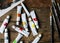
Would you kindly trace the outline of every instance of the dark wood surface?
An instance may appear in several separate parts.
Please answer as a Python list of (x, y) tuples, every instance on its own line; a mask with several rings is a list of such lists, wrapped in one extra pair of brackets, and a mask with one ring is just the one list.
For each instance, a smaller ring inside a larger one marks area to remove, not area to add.
[[(50, 24), (49, 20), (50, 21), (49, 17), (50, 15), (50, 11), (51, 1), (49, 0), (26, 0), (24, 3), (28, 9), (30, 11), (35, 10), (37, 17), (38, 18), (40, 23), (39, 22), (40, 26), (39, 24), (40, 28), (38, 29), (38, 33), (41, 33), (43, 35), (41, 39), (38, 43), (51, 43), (51, 31), (50, 33), (51, 30), (49, 22)], [(12, 16), (11, 17), (11, 19), (8, 25), (8, 29), (10, 30), (10, 43), (12, 43), (15, 38), (17, 37), (18, 33), (13, 29), (10, 27), (16, 23), (16, 11), (17, 11), (16, 8), (13, 9), (9, 12), (3, 16), (1, 17), (0, 18), (0, 27), (3, 21), (6, 17), (8, 15)], [(26, 43), (32, 42), (32, 39), (33, 41), (35, 37), (32, 36), (32, 32), (28, 38), (27, 38), (24, 36), (21, 40), (25, 41), (23, 42)], [(55, 32), (54, 37), (55, 43), (60, 43), (60, 42), (57, 31), (56, 30), (55, 28)], [(4, 35), (2, 34), (0, 34), (0, 43), (4, 43)]]

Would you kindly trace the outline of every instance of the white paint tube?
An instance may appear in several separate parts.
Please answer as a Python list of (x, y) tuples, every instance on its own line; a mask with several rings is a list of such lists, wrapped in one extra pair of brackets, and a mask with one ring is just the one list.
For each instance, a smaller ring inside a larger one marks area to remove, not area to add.
[(42, 34), (39, 34), (33, 41), (32, 43), (38, 43), (39, 39), (40, 41), (41, 35)]
[(30, 15), (27, 9), (23, 3), (21, 1), (21, 4), (25, 11), (28, 17), (30, 16)]
[(8, 32), (7, 28), (6, 30), (5, 28), (4, 37), (4, 43), (9, 43)]
[(28, 26), (27, 22), (26, 15), (24, 12), (21, 16), (22, 20), (23, 27), (24, 27), (27, 32), (28, 30)]
[(14, 43), (18, 43), (18, 41), (24, 36), (22, 34), (18, 33), (18, 35), (14, 41), (12, 42)]
[(17, 20), (16, 25), (19, 25), (20, 21), (21, 13), (22, 6), (17, 6), (17, 17), (16, 22)]
[(32, 16), (33, 22), (35, 23), (37, 30), (39, 28), (38, 21), (36, 16), (34, 10), (30, 12), (31, 18)]
[(38, 34), (36, 29), (35, 26), (35, 25), (31, 19), (30, 17), (29, 20), (29, 25), (31, 29), (33, 36), (37, 35)]
[(13, 25), (12, 28), (16, 30), (18, 32), (26, 36), (27, 38), (29, 36), (29, 32), (25, 31), (23, 27), (22, 29), (20, 26), (20, 28)]
[(9, 20), (10, 16), (7, 16), (3, 22), (0, 28), (0, 33), (3, 33), (5, 28), (7, 27)]

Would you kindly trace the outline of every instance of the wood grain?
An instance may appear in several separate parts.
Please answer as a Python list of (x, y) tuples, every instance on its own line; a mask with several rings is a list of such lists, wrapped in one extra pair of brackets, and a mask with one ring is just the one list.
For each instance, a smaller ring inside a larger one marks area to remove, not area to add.
[[(37, 43), (51, 43), (51, 34), (50, 30), (51, 32), (50, 26), (49, 22), (50, 24), (49, 20), (50, 10), (51, 3), (51, 0), (28, 0), (30, 1), (26, 0), (24, 3), (28, 9), (29, 11), (29, 12), (33, 10), (35, 10), (37, 17), (39, 21), (39, 24), (40, 28), (38, 30), (39, 35), (41, 32), (43, 35), (43, 36), (39, 42)], [(11, 17), (10, 21), (8, 25), (8, 29), (10, 30), (10, 43), (12, 43), (15, 38), (17, 37), (18, 33), (19, 32), (17, 32), (12, 28), (10, 27), (13, 25), (15, 25), (16, 21), (16, 16), (17, 12), (16, 14), (17, 11), (16, 8), (13, 9), (9, 12), (3, 16), (1, 17), (0, 18), (0, 27), (3, 21), (6, 17), (8, 15), (12, 16)], [(28, 38), (24, 36), (22, 37), (24, 38), (20, 39), (24, 41), (24, 43), (29, 43), (33, 41), (36, 36), (34, 37), (32, 36), (32, 32)], [(60, 43), (60, 42), (57, 31), (55, 29), (55, 34), (54, 35), (55, 39), (54, 37), (55, 43)], [(4, 43), (4, 34), (0, 34), (0, 43)]]

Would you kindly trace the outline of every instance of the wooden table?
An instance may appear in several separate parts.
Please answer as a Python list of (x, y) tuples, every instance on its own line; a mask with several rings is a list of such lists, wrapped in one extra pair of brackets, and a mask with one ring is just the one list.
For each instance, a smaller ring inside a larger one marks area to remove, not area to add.
[[(42, 33), (43, 35), (43, 36), (39, 42), (37, 43), (52, 43), (50, 42), (51, 40), (51, 34), (50, 30), (51, 30), (49, 23), (51, 23), (49, 21), (50, 11), (51, 1), (49, 0), (28, 0), (30, 1), (26, 0), (24, 3), (28, 9), (30, 11), (35, 10), (38, 20), (39, 18), (39, 22), (40, 26), (39, 24), (40, 28), (38, 29), (38, 33)], [(0, 18), (0, 27), (3, 21), (6, 17), (8, 15), (12, 16), (11, 17), (11, 19), (9, 23), (7, 28), (9, 29), (10, 33), (10, 43), (12, 43), (15, 38), (17, 37), (18, 33), (13, 29), (10, 27), (16, 23), (16, 13), (17, 11), (15, 7), (14, 9), (9, 12), (3, 16), (1, 17)], [(32, 42), (32, 39), (33, 41), (36, 36), (34, 37), (32, 36), (32, 32), (28, 38), (27, 38), (24, 36), (21, 40), (25, 41), (23, 42), (26, 43)], [(54, 38), (55, 36), (54, 40), (55, 38), (55, 43), (60, 43), (60, 41), (58, 37), (57, 31), (55, 30)], [(2, 34), (0, 34), (0, 43), (4, 43), (4, 35)]]

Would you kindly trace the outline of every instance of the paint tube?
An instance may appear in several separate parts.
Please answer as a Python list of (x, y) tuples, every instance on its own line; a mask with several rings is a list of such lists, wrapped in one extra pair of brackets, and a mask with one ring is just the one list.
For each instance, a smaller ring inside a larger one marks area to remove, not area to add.
[(24, 12), (21, 17), (22, 18), (22, 22), (23, 26), (24, 27), (27, 32), (28, 30), (28, 26), (26, 18), (26, 14)]
[(30, 15), (27, 9), (23, 3), (21, 1), (21, 4), (25, 11), (28, 17), (30, 16)]
[(16, 25), (19, 25), (20, 21), (21, 13), (22, 6), (17, 6), (17, 17), (16, 22), (17, 20)]
[(3, 22), (0, 29), (0, 33), (3, 33), (5, 28), (7, 27), (9, 20), (10, 16), (7, 16)]
[(18, 43), (18, 41), (24, 36), (22, 34), (18, 33), (18, 35), (14, 41), (12, 42), (14, 43)]
[(31, 19), (30, 17), (29, 20), (29, 25), (31, 29), (33, 36), (37, 35), (38, 34), (36, 29), (35, 26), (35, 25)]
[(38, 21), (35, 14), (34, 10), (30, 12), (30, 14), (35, 24), (37, 29), (39, 28)]
[(24, 29), (20, 27), (20, 28), (13, 25), (12, 28), (14, 29), (18, 32), (26, 36), (27, 38), (29, 36), (29, 32), (25, 31)]
[(7, 28), (6, 30), (5, 28), (4, 37), (4, 43), (9, 43), (8, 32)]
[(38, 43), (39, 39), (40, 41), (41, 35), (42, 34), (39, 34), (33, 41), (32, 43)]

